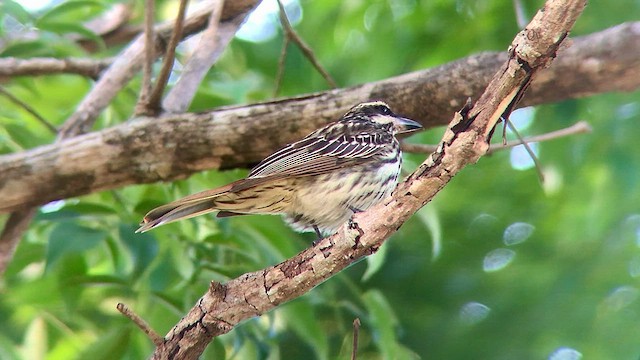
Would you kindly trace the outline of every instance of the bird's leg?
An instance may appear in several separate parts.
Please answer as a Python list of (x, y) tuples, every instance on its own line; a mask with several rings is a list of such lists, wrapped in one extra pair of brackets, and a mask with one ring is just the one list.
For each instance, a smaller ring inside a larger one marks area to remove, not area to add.
[(313, 246), (315, 246), (319, 241), (323, 239), (323, 237), (317, 225), (313, 225), (313, 228), (317, 236), (317, 239), (313, 242)]

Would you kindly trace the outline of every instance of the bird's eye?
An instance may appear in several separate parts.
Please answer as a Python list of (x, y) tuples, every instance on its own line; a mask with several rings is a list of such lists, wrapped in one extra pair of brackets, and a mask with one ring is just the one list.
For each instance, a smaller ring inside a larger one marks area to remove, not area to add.
[(384, 115), (391, 115), (392, 113), (389, 107), (382, 105), (379, 106), (379, 111)]

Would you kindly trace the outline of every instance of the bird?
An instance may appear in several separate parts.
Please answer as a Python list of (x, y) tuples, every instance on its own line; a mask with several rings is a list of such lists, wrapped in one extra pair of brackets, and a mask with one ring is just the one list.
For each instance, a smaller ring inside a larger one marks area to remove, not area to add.
[(224, 186), (191, 195), (151, 210), (144, 217), (137, 232), (145, 232), (161, 225), (211, 212), (218, 211), (217, 217), (251, 214), (280, 214), (294, 230), (302, 232), (314, 231), (319, 239), (335, 233), (355, 213), (366, 210), (390, 195), (397, 185), (402, 163), (402, 155), (397, 135), (411, 133), (423, 128), (418, 122), (395, 114), (386, 103), (378, 100), (359, 104), (351, 108), (338, 120), (312, 132), (301, 140), (288, 144), (267, 157), (255, 166), (246, 177)]

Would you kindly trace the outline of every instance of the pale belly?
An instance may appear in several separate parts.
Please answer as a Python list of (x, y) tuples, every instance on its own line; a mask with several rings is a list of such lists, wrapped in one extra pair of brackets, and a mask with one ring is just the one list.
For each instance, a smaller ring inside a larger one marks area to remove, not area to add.
[(299, 181), (304, 182), (306, 186), (300, 186), (293, 196), (291, 209), (296, 209), (295, 213), (285, 212), (285, 220), (295, 229), (299, 231), (313, 231), (314, 224), (325, 235), (332, 234), (356, 212), (365, 210), (379, 202), (391, 194), (397, 185), (401, 164), (401, 162), (385, 164), (376, 171), (361, 169), (368, 173), (363, 177), (361, 172), (354, 172), (354, 168), (341, 170), (336, 174), (329, 174), (306, 178), (300, 178)]

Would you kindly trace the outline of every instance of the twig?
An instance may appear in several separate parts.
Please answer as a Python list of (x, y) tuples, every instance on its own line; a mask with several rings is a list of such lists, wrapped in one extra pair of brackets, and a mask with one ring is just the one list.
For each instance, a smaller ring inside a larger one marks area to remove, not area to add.
[(287, 37), (288, 37), (295, 43), (296, 43), (303, 53), (316, 69), (320, 73), (330, 86), (334, 89), (338, 87), (336, 82), (331, 76), (322, 66), (317, 59), (313, 51), (304, 41), (293, 29), (290, 23), (286, 14), (285, 9), (280, 0), (277, 0), (279, 8), (279, 15), (281, 23), (282, 24)]
[[(533, 142), (540, 142), (552, 140), (572, 135), (591, 132), (591, 126), (585, 121), (579, 121), (573, 125), (562, 129), (539, 135), (524, 138), (524, 142), (532, 143)], [(428, 154), (436, 151), (438, 145), (420, 144), (416, 144), (402, 143), (402, 151), (409, 153), (419, 153)], [(495, 152), (514, 147), (522, 144), (521, 140), (513, 140), (506, 143), (507, 144), (493, 145), (491, 146), (487, 154), (491, 154)]]
[(359, 331), (361, 323), (359, 318), (355, 318), (353, 322), (353, 336), (352, 351), (351, 360), (356, 360), (357, 356), (358, 344)]
[(288, 46), (290, 42), (290, 37), (286, 34), (283, 39), (283, 43), (278, 63), (278, 67), (276, 75), (275, 84), (273, 94), (274, 97), (277, 96), (281, 86), (284, 74), (284, 69), (287, 51)]
[(162, 95), (166, 86), (174, 64), (176, 48), (182, 36), (182, 32), (187, 4), (189, 0), (181, 0), (172, 35), (171, 35), (164, 58), (161, 69), (156, 81), (155, 86), (152, 91), (146, 106), (148, 113), (152, 114), (156, 114), (159, 112)]
[(0, 85), (0, 93), (9, 99), (9, 100), (22, 108), (34, 117), (38, 121), (55, 135), (58, 132), (56, 128), (29, 105), (24, 102), (18, 98), (2, 87)]
[(167, 111), (177, 113), (185, 112), (191, 103), (195, 95), (200, 84), (209, 70), (218, 59), (222, 52), (218, 49), (226, 47), (219, 45), (227, 40), (219, 36), (218, 29), (224, 3), (224, 0), (217, 0), (211, 5), (212, 9), (207, 28), (203, 32), (197, 45), (187, 63), (179, 79), (166, 96), (163, 102), (163, 108)]
[(508, 118), (503, 119), (506, 124), (516, 136), (518, 140), (524, 147), (534, 163), (537, 174), (541, 183), (544, 183), (544, 176), (541, 165), (538, 158), (533, 150), (529, 144), (531, 142), (524, 140), (516, 128)]
[(110, 65), (113, 61), (112, 59), (102, 59), (98, 60), (79, 58), (56, 59), (54, 58), (37, 58), (23, 59), (9, 57), (5, 58), (0, 58), (0, 77), (25, 76), (30, 76), (69, 73), (90, 77), (94, 79), (98, 78), (102, 71)]
[(153, 343), (154, 345), (158, 346), (163, 343), (164, 339), (150, 327), (148, 323), (124, 304), (119, 302), (116, 307), (118, 311), (128, 318), (146, 334)]
[(135, 114), (141, 114), (145, 113), (146, 108), (152, 88), (151, 77), (152, 79), (152, 69), (155, 58), (155, 34), (153, 26), (154, 22), (154, 16), (155, 0), (145, 0), (144, 25), (144, 54), (143, 73), (142, 84), (138, 102), (135, 109)]

